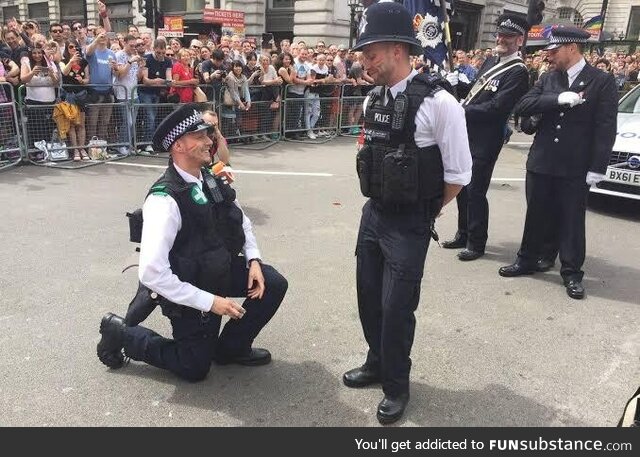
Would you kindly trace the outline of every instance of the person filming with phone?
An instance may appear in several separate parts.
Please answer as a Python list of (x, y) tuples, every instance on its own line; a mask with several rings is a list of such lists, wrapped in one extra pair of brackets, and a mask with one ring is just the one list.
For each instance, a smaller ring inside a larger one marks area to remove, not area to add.
[[(268, 364), (271, 360), (270, 351), (252, 346), (254, 339), (275, 314), (287, 291), (288, 281), (272, 267), (263, 263), (251, 222), (240, 206), (230, 185), (209, 172), (211, 139), (208, 134), (213, 127), (204, 121), (196, 104), (186, 104), (170, 114), (158, 127), (153, 137), (154, 149), (170, 153), (171, 158), (165, 173), (150, 187), (142, 209), (143, 221), (140, 250), (139, 281), (158, 296), (163, 314), (170, 319), (173, 332), (173, 340), (128, 320), (107, 312), (100, 324), (101, 339), (96, 348), (99, 361), (113, 369), (122, 368), (126, 357), (168, 370), (192, 383), (206, 378), (213, 361), (218, 365), (234, 364), (253, 366)], [(222, 315), (230, 318), (220, 333)], [(243, 304), (238, 303), (231, 297), (243, 297)]]

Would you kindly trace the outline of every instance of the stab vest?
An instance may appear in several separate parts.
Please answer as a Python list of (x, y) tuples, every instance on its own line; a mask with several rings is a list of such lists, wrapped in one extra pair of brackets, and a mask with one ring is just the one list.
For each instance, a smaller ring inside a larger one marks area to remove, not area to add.
[[(148, 194), (168, 194), (176, 201), (181, 215), (181, 228), (178, 232), (169, 256), (169, 262), (173, 273), (181, 280), (216, 295), (227, 296), (231, 283), (231, 260), (239, 255), (245, 242), (245, 235), (242, 227), (243, 215), (239, 207), (234, 204), (235, 192), (228, 184), (224, 184), (219, 178), (215, 178), (225, 201), (215, 203), (205, 183), (201, 191), (197, 183), (187, 183), (179, 174), (171, 162), (165, 172), (151, 188)], [(172, 316), (185, 307), (164, 300), (162, 306), (164, 315)], [(202, 169), (202, 173), (210, 173), (207, 169)]]
[(415, 144), (416, 115), (425, 97), (431, 97), (447, 86), (440, 78), (424, 74), (418, 74), (408, 84), (404, 93), (408, 100), (408, 107), (402, 125), (395, 129), (391, 129), (394, 118), (394, 105), (386, 106), (382, 103), (382, 87), (378, 86), (371, 91), (367, 105), (364, 124), (364, 144), (357, 156), (357, 170), (363, 195), (379, 201), (385, 206), (402, 207), (418, 205), (428, 200), (442, 199), (444, 184), (444, 174), (441, 153), (437, 145), (420, 148)]

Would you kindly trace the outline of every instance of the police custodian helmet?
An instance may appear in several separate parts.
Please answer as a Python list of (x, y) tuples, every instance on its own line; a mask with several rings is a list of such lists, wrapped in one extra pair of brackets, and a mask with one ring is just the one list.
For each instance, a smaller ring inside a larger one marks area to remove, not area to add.
[(416, 37), (413, 25), (413, 20), (410, 13), (403, 5), (393, 2), (379, 2), (368, 7), (363, 14), (360, 25), (360, 33), (357, 40), (356, 45), (352, 50), (361, 50), (367, 45), (380, 42), (398, 42), (410, 44), (410, 54), (415, 55), (422, 55), (424, 51), (422, 46)]

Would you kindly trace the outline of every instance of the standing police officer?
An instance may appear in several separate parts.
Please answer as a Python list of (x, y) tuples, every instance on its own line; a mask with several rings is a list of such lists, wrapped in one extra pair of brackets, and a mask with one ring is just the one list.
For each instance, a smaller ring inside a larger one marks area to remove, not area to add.
[[(271, 356), (267, 349), (252, 348), (253, 340), (275, 313), (287, 291), (287, 281), (273, 268), (262, 263), (251, 223), (235, 199), (235, 191), (221, 179), (210, 174), (206, 167), (211, 161), (209, 150), (212, 142), (208, 135), (211, 125), (204, 122), (200, 113), (193, 104), (183, 106), (168, 116), (160, 125), (154, 135), (154, 149), (172, 153), (167, 170), (151, 188), (144, 203), (139, 276), (140, 282), (158, 296), (163, 314), (171, 320), (173, 339), (165, 338), (127, 317), (126, 325), (122, 318), (110, 313), (103, 317), (100, 328), (102, 337), (96, 349), (100, 361), (111, 368), (121, 368), (125, 356), (168, 370), (189, 381), (198, 381), (206, 378), (213, 360), (219, 364), (263, 365), (270, 362)], [(231, 317), (219, 336), (222, 315)], [(227, 297), (247, 297), (242, 306)]]
[(585, 212), (589, 186), (603, 180), (615, 140), (617, 119), (617, 90), (613, 76), (588, 65), (581, 53), (590, 35), (584, 30), (574, 27), (558, 27), (552, 31), (547, 52), (551, 71), (543, 74), (536, 84), (522, 99), (514, 109), (520, 116), (532, 116), (536, 126), (536, 134), (528, 156), (526, 182), (527, 211), (522, 241), (516, 262), (499, 270), (500, 276), (511, 277), (535, 273), (536, 261), (547, 256), (548, 246), (558, 246), (561, 265), (561, 273), (568, 295), (575, 299), (584, 299), (585, 291), (581, 282), (584, 274), (581, 269), (585, 258)]
[[(458, 94), (466, 97), (462, 103), (465, 111), (470, 148), (473, 159), (473, 169), (471, 182), (457, 195), (458, 215), (458, 229), (454, 239), (443, 243), (443, 247), (451, 249), (464, 248), (457, 256), (462, 261), (475, 260), (483, 255), (488, 237), (489, 207), (486, 195), (490, 184), (494, 167), (505, 140), (508, 118), (517, 101), (525, 94), (528, 88), (528, 71), (518, 52), (529, 29), (526, 19), (514, 14), (503, 14), (498, 20), (495, 51), (498, 57), (489, 57), (480, 69), (472, 87), (461, 82), (458, 86)], [(458, 77), (455, 72), (446, 77), (453, 84), (458, 84)]]
[(381, 382), (384, 396), (377, 409), (377, 419), (384, 424), (391, 423), (401, 418), (409, 399), (410, 354), (415, 330), (415, 311), (419, 301), (420, 287), (426, 255), (431, 235), (436, 236), (432, 225), (442, 206), (447, 204), (471, 179), (471, 159), (468, 144), (463, 110), (452, 95), (440, 86), (449, 84), (439, 78), (417, 73), (410, 65), (410, 55), (422, 54), (423, 50), (415, 37), (410, 13), (400, 4), (382, 1), (369, 7), (363, 17), (362, 31), (354, 49), (362, 49), (366, 71), (378, 84), (365, 101), (365, 143), (357, 156), (357, 168), (362, 193), (370, 198), (364, 205), (357, 243), (357, 289), (359, 314), (369, 351), (364, 365), (344, 373), (343, 382), (349, 387), (361, 387)]

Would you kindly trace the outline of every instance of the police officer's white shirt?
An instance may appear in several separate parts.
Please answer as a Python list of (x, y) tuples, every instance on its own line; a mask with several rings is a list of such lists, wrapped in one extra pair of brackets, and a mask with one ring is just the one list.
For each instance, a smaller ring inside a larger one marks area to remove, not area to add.
[(584, 68), (586, 66), (586, 62), (584, 58), (582, 58), (582, 59), (567, 70), (568, 81), (569, 83), (569, 87), (572, 85), (580, 73)]
[[(180, 211), (176, 202), (172, 197), (152, 194), (146, 198), (143, 207), (143, 216), (144, 220), (139, 261), (139, 279), (145, 286), (174, 303), (191, 307), (206, 312), (210, 310), (214, 301), (214, 295), (198, 288), (191, 284), (181, 281), (171, 270), (169, 262), (169, 253), (173, 245), (178, 232), (181, 228), (181, 218)], [(242, 250), (247, 260), (261, 257), (250, 219), (243, 213), (243, 229), (246, 240)], [(174, 164), (176, 170), (187, 183), (196, 183), (202, 191), (202, 181), (184, 171)], [(236, 199), (234, 203), (242, 210)]]
[[(417, 147), (423, 148), (437, 144), (441, 153), (444, 170), (444, 181), (449, 184), (466, 185), (470, 183), (472, 172), (472, 160), (468, 140), (464, 110), (450, 93), (444, 90), (440, 90), (432, 97), (426, 97), (417, 112), (415, 121), (416, 129), (414, 137)], [(405, 91), (408, 84), (418, 73), (415, 69), (407, 77), (390, 88), (391, 93), (394, 98), (400, 93)], [(369, 98), (367, 97), (364, 102), (365, 112)], [(386, 86), (383, 92), (386, 93)]]

